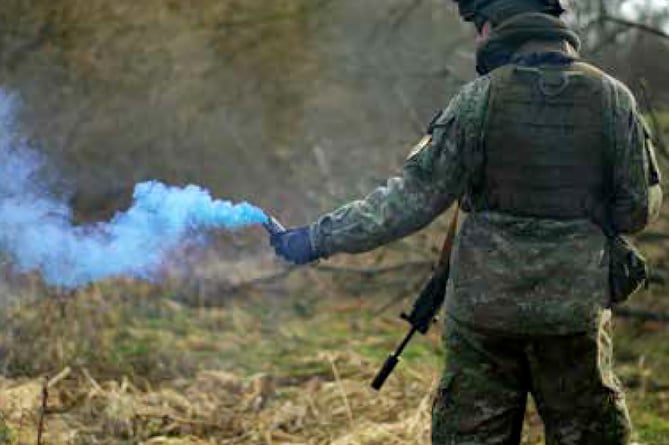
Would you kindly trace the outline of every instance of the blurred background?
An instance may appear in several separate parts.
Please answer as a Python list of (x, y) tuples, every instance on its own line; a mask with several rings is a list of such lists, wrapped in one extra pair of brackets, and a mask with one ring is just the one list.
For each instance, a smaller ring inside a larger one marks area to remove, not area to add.
[[(155, 177), (175, 184), (200, 183), (221, 196), (248, 199), (272, 210), (293, 224), (303, 223), (321, 211), (367, 191), (396, 170), (436, 110), (443, 108), (457, 89), (474, 76), (473, 29), (461, 22), (454, 8), (445, 0), (278, 0), (118, 1), (86, 0), (5, 0), (0, 11), (0, 78), (4, 86), (18, 93), (24, 102), (22, 121), (24, 133), (58, 163), (77, 208), (84, 216), (114, 210), (137, 181)], [(645, 79), (657, 107), (669, 102), (669, 69), (666, 39), (605, 19), (603, 14), (634, 20), (665, 30), (669, 14), (665, 1), (592, 0), (578, 2), (570, 20), (581, 30), (585, 41), (584, 55), (628, 83), (637, 93), (640, 80)]]
[[(366, 193), (395, 173), (435, 112), (447, 105), (450, 97), (474, 75), (474, 29), (461, 22), (451, 1), (442, 0), (3, 0), (0, 9), (0, 86), (20, 96), (19, 132), (50, 158), (57, 193), (68, 197), (80, 222), (103, 220), (127, 206), (135, 182), (154, 178), (178, 185), (194, 183), (210, 188), (216, 197), (252, 201), (291, 225), (306, 224), (324, 211)], [(4, 272), (0, 343), (0, 443), (34, 443), (41, 423), (47, 443), (385, 443), (426, 443), (431, 395), (443, 356), (436, 328), (428, 341), (421, 340), (383, 397), (367, 392), (366, 383), (405, 328), (395, 317), (425, 278), (445, 223), (439, 220), (427, 231), (368, 255), (341, 258), (294, 274), (272, 260), (261, 232), (222, 235), (211, 255), (199, 253), (188, 271), (157, 285), (113, 279), (67, 296), (43, 286), (37, 277), (16, 277)], [(665, 0), (580, 0), (567, 18), (584, 40), (583, 56), (630, 85), (654, 130), (663, 169), (669, 157), (669, 8)], [(633, 311), (620, 315), (620, 373), (632, 392), (632, 414), (639, 425), (638, 442), (669, 445), (669, 336), (668, 332), (669, 220), (666, 209), (662, 220), (638, 239), (656, 267), (652, 288), (639, 297)], [(524, 444), (542, 443), (538, 418), (531, 412)]]

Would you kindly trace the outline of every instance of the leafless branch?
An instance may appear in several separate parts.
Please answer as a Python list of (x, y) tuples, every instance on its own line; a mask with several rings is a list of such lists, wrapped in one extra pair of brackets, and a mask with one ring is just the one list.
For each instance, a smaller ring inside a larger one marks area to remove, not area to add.
[(602, 26), (603, 33), (603, 25), (608, 22), (619, 25), (619, 27), (606, 35), (601, 37), (598, 44), (588, 52), (591, 54), (595, 54), (617, 41), (618, 36), (635, 29), (652, 35), (660, 38), (669, 40), (669, 33), (647, 24), (617, 17), (609, 14), (602, 1), (601, 4), (599, 16), (592, 20), (582, 28), (582, 32), (586, 32), (595, 26)]
[(410, 261), (393, 265), (380, 267), (352, 268), (325, 265), (323, 264), (315, 266), (317, 270), (325, 272), (355, 274), (362, 275), (369, 278), (378, 275), (390, 273), (410, 269), (424, 269), (428, 270), (433, 265), (433, 261), (420, 260), (422, 261)]
[(593, 47), (589, 49), (588, 54), (593, 55), (598, 53), (607, 47), (617, 42), (618, 37), (630, 31), (631, 28), (622, 27), (618, 27), (617, 29), (609, 33), (605, 36), (601, 38), (599, 42)]
[(409, 0), (408, 4), (406, 4), (396, 7), (391, 8), (389, 16), (387, 19), (388, 23), (384, 20), (375, 24), (370, 34), (369, 40), (374, 41), (381, 35), (384, 30), (389, 30), (390, 32), (384, 34), (388, 35), (399, 30), (402, 26), (411, 16), (423, 4), (423, 0)]
[(656, 145), (660, 150), (658, 151), (669, 161), (669, 147), (664, 137), (662, 128), (660, 122), (654, 109), (648, 89), (648, 85), (645, 79), (641, 79), (639, 83), (641, 94), (641, 98), (650, 116), (651, 122), (653, 126), (654, 132), (653, 138)]
[(602, 17), (602, 20), (609, 22), (618, 24), (626, 27), (631, 28), (637, 29), (643, 32), (648, 33), (661, 38), (669, 40), (669, 33), (666, 32), (660, 29), (646, 24), (612, 16), (606, 15)]
[(9, 50), (4, 63), (11, 69), (17, 66), (23, 59), (43, 46), (47, 43), (54, 30), (52, 23), (45, 23), (40, 28), (37, 33), (33, 38), (17, 47)]

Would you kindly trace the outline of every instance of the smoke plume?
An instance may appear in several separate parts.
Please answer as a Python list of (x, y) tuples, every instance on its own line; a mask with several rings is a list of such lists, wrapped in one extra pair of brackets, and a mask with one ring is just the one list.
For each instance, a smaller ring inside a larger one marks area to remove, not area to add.
[(152, 279), (169, 254), (183, 244), (201, 241), (205, 232), (211, 229), (231, 229), (266, 222), (267, 217), (262, 210), (247, 203), (234, 204), (228, 201), (214, 200), (204, 188), (192, 185), (183, 188), (173, 187), (154, 181), (140, 183), (134, 188), (133, 203), (129, 209), (118, 213), (108, 222), (76, 226), (72, 221), (72, 210), (64, 199), (54, 196), (43, 177), (46, 160), (15, 132), (15, 110), (18, 102), (15, 97), (0, 89), (0, 225), (0, 251), (9, 256), (15, 268), (20, 272), (40, 272), (47, 284), (67, 288), (74, 288), (102, 279), (118, 276)]

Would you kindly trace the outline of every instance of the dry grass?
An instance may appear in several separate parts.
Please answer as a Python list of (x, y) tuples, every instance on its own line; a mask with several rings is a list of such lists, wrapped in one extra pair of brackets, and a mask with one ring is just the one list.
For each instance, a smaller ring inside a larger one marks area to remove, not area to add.
[[(4, 346), (26, 353), (5, 358), (8, 369), (18, 375), (32, 362), (32, 373), (62, 370), (51, 386), (46, 429), (46, 443), (250, 443), (424, 443), (428, 431), (431, 390), (437, 378), (437, 366), (403, 367), (379, 397), (366, 386), (385, 351), (390, 349), (395, 332), (387, 317), (375, 320), (370, 317), (371, 309), (355, 299), (332, 304), (328, 315), (305, 315), (305, 306), (285, 299), (273, 308), (257, 306), (266, 302), (250, 295), (251, 301), (234, 303), (230, 308), (192, 309), (168, 301), (129, 301), (97, 289), (65, 303), (66, 321), (47, 301), (11, 312), (16, 326), (50, 325), (50, 334), (28, 331), (12, 336), (13, 348), (4, 337)], [(0, 382), (0, 406), (10, 443), (33, 443), (42, 387), (39, 378), (16, 377)], [(167, 341), (147, 348), (140, 361), (118, 357), (128, 344), (142, 344), (148, 332)], [(95, 305), (104, 313), (113, 307), (116, 315), (84, 321)], [(160, 368), (160, 357), (171, 356), (173, 367), (163, 366), (163, 372), (146, 372), (148, 363)], [(360, 310), (369, 318), (365, 327), (352, 327)], [(119, 342), (118, 330), (131, 338), (127, 343)], [(194, 362), (209, 363), (202, 368)], [(38, 324), (37, 317), (47, 321)], [(60, 330), (60, 341), (54, 336)]]
[[(47, 426), (47, 441), (54, 443), (117, 443), (124, 440), (134, 443), (342, 443), (425, 443), (429, 426), (430, 379), (421, 378), (408, 381), (396, 379), (380, 397), (372, 394), (365, 384), (370, 377), (369, 366), (343, 380), (331, 380), (332, 376), (314, 377), (300, 384), (282, 384), (269, 374), (243, 378), (224, 371), (202, 371), (191, 379), (177, 379), (151, 391), (141, 391), (126, 380), (98, 383), (92, 377), (78, 376), (61, 385), (50, 401), (56, 411), (75, 399), (79, 402), (68, 409), (65, 414), (49, 414)], [(27, 414), (6, 420), (15, 425), (23, 419), (26, 426), (21, 437), (19, 432), (15, 438), (29, 442), (34, 435), (35, 405), (29, 406), (29, 401), (39, 403), (40, 384), (31, 382), (3, 386), (3, 408)], [(358, 369), (361, 360), (354, 356), (342, 354), (334, 358), (335, 367)], [(327, 363), (328, 357), (318, 357)]]
[[(204, 309), (180, 304), (163, 297), (167, 293), (178, 294), (178, 288), (169, 290), (136, 283), (107, 283), (80, 293), (59, 304), (45, 298), (14, 306), (2, 323), (9, 323), (0, 340), (7, 377), (0, 382), (0, 444), (34, 444), (40, 411), (43, 374), (51, 376), (45, 434), (46, 444), (428, 444), (432, 395), (443, 358), (438, 327), (425, 339), (417, 339), (407, 352), (405, 360), (379, 395), (367, 387), (379, 365), (403, 332), (405, 326), (396, 319), (397, 306), (377, 315), (378, 309), (388, 302), (387, 287), (360, 299), (346, 290), (357, 287), (349, 275), (340, 277), (308, 270), (290, 277), (285, 283), (226, 296), (222, 307)], [(617, 325), (619, 371), (629, 389), (630, 405), (642, 443), (656, 445), (669, 444), (669, 328), (658, 324), (623, 321)], [(542, 444), (539, 419), (533, 411), (528, 414), (524, 445)], [(637, 304), (669, 311), (669, 302), (656, 297), (642, 296)], [(375, 282), (357, 283), (373, 290)], [(290, 296), (276, 294), (287, 289)]]

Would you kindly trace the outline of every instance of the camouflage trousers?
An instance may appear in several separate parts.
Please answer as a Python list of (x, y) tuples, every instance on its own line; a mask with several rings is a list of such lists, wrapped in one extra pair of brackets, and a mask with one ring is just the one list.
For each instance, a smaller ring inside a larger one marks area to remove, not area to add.
[(433, 406), (432, 443), (436, 445), (515, 445), (520, 443), (528, 393), (532, 395), (544, 424), (547, 445), (621, 445), (629, 443), (631, 426), (622, 391), (612, 369), (611, 325), (610, 316), (591, 332), (564, 336), (531, 337), (509, 336), (472, 329), (449, 318), (445, 336), (447, 355), (446, 368)]

